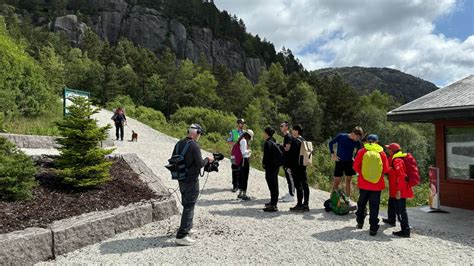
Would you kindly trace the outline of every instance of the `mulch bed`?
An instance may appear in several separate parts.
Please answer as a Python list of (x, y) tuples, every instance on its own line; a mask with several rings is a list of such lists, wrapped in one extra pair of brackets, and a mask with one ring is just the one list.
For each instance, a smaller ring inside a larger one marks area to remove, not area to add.
[(54, 180), (58, 179), (52, 171), (50, 163), (43, 163), (41, 167), (41, 173), (36, 177), (39, 182), (39, 186), (34, 189), (33, 194), (34, 198), (29, 201), (12, 202), (0, 201), (0, 234), (6, 233), (31, 227), (37, 227), (46, 228), (54, 221), (94, 211), (108, 210), (133, 203), (158, 197), (148, 188), (122, 159), (118, 159), (113, 161), (114, 162), (110, 172), (113, 180), (92, 190), (76, 191), (62, 187)]

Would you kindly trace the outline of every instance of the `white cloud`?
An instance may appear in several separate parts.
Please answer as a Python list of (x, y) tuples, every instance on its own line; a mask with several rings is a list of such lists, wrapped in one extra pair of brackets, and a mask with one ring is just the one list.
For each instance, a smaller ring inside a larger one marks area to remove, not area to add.
[(451, 39), (439, 34), (434, 34), (436, 19), (449, 15), (461, 6), (453, 0), (361, 0), (355, 1), (347, 0), (216, 0), (216, 5), (243, 19), (249, 31), (274, 43), (277, 49), (284, 46), (291, 49), (300, 59), (305, 67), (310, 70), (324, 67), (357, 65), (362, 66), (391, 67), (442, 85), (446, 85), (470, 74), (474, 74), (474, 34), (465, 40)]

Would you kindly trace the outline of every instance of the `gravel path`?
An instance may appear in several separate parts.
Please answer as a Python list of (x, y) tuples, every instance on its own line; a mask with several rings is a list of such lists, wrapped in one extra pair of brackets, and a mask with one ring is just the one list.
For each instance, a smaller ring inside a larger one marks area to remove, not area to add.
[[(175, 247), (174, 237), (179, 224), (179, 215), (164, 221), (152, 223), (140, 228), (120, 234), (112, 239), (76, 251), (59, 257), (55, 261), (47, 263), (68, 264), (74, 263), (89, 264), (96, 263), (119, 264), (169, 263), (173, 264), (194, 263), (244, 264), (252, 263), (279, 264), (310, 263), (393, 264), (397, 263), (436, 264), (445, 263), (474, 264), (474, 239), (437, 233), (426, 230), (416, 230), (411, 239), (394, 238), (391, 234), (394, 229), (382, 226), (377, 237), (370, 237), (368, 233), (368, 220), (363, 230), (355, 229), (355, 215), (337, 216), (324, 212), (322, 206), (323, 202), (328, 196), (327, 192), (311, 189), (310, 212), (305, 214), (294, 214), (289, 212), (290, 203), (279, 204), (280, 212), (271, 214), (261, 211), (262, 205), (269, 200), (269, 193), (262, 172), (252, 169), (250, 173), (248, 194), (254, 198), (248, 202), (236, 201), (236, 194), (230, 192), (231, 171), (229, 161), (221, 163), (220, 173), (211, 173), (195, 213), (196, 245), (192, 247)], [(170, 188), (177, 188), (177, 183), (171, 180), (164, 166), (177, 140), (160, 133), (130, 118), (129, 127), (124, 128), (128, 140), (131, 135), (131, 127), (139, 134), (138, 142), (116, 142), (116, 153), (136, 153), (163, 181)], [(103, 111), (97, 116), (101, 124), (110, 123), (111, 112)], [(286, 193), (286, 181), (280, 178), (280, 194)], [(205, 178), (201, 178), (201, 188), (204, 183)], [(111, 131), (111, 138), (115, 138)]]

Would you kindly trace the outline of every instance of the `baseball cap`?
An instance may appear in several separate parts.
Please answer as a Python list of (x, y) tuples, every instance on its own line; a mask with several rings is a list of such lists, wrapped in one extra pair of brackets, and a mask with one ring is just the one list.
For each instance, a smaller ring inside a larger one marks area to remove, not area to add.
[(203, 128), (198, 124), (191, 124), (189, 128), (189, 129), (193, 129), (197, 130), (197, 134), (203, 134), (204, 132)]
[(237, 124), (241, 124), (239, 123), (245, 124), (246, 123), (244, 119), (243, 118), (239, 118), (237, 121)]
[(245, 132), (248, 133), (250, 136), (252, 140), (254, 138), (254, 134), (253, 130), (249, 129)]
[(370, 134), (367, 136), (367, 140), (370, 142), (374, 142), (378, 141), (379, 138), (378, 137), (376, 134)]
[(394, 151), (398, 151), (401, 150), (401, 146), (397, 143), (392, 143), (388, 145), (386, 145), (384, 146), (390, 150)]

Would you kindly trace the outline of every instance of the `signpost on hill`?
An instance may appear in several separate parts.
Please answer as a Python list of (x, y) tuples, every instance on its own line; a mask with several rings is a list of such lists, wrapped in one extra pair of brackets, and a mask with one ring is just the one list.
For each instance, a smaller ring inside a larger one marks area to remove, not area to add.
[(68, 111), (67, 107), (71, 105), (72, 103), (70, 99), (68, 98), (77, 96), (82, 97), (89, 99), (90, 99), (90, 92), (83, 91), (67, 88), (69, 87), (64, 87), (63, 92), (63, 104), (64, 116), (67, 116), (69, 112)]

